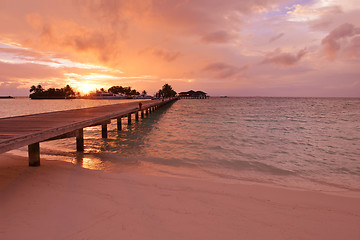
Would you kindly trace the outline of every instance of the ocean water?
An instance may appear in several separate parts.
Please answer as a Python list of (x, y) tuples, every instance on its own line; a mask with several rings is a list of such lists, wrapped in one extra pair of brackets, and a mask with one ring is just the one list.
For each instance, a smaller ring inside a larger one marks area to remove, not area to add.
[[(129, 126), (126, 119), (123, 120), (123, 130), (118, 132), (114, 120), (109, 126), (109, 139), (101, 139), (101, 127), (91, 127), (84, 129), (85, 145), (85, 153), (76, 153), (75, 139), (66, 139), (41, 143), (41, 153), (44, 158), (71, 162), (87, 168), (118, 173), (127, 172), (136, 172), (147, 174), (204, 179), (212, 181), (262, 183), (294, 188), (336, 192), (353, 191), (360, 192), (360, 99), (352, 98), (245, 98), (182, 99), (157, 111), (145, 118)], [(0, 117), (10, 116), (110, 104), (122, 102), (120, 100), (61, 100), (37, 101), (26, 99), (8, 99), (0, 101)], [(12, 151), (13, 154), (26, 155), (26, 147)]]

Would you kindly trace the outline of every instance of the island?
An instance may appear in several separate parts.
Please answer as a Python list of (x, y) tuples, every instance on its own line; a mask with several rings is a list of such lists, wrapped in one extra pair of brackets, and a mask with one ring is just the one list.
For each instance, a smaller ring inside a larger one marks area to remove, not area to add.
[(57, 89), (59, 88), (50, 88), (46, 91), (41, 85), (35, 86), (33, 85), (29, 90), (31, 94), (28, 96), (32, 99), (72, 99), (76, 97), (75, 94), (74, 90), (68, 85), (67, 85), (63, 88)]

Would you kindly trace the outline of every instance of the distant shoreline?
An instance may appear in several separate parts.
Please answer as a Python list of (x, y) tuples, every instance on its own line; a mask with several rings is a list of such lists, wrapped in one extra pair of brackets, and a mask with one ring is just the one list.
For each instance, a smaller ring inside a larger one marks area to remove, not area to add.
[[(335, 97), (327, 96), (328, 97), (322, 96), (317, 97), (313, 96), (309, 97), (301, 96), (231, 96), (229, 95), (225, 97), (226, 96), (220, 95), (212, 95), (211, 98), (216, 98), (214, 99), (221, 98), (266, 98), (285, 98), (304, 99), (308, 98), (311, 99), (317, 98), (326, 99), (359, 99), (360, 97), (359, 95), (358, 97), (352, 96), (333, 96)], [(27, 96), (0, 96), (0, 99), (11, 99), (26, 98), (30, 98)], [(93, 99), (91, 98), (70, 98), (73, 99)], [(58, 99), (56, 98), (41, 98), (44, 99)], [(65, 98), (61, 98), (59, 99), (63, 99)]]

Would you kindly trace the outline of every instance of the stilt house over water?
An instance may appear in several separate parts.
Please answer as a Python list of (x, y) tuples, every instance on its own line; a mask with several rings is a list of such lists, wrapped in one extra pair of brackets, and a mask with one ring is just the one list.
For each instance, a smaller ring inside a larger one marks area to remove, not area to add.
[(181, 92), (178, 94), (180, 98), (191, 99), (204, 99), (208, 98), (207, 93), (206, 93), (202, 91), (195, 91), (191, 90), (187, 92)]

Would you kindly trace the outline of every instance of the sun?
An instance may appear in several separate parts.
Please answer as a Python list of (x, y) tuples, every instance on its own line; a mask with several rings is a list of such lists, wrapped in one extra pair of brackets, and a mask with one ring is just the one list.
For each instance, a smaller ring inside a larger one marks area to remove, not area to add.
[(81, 83), (79, 87), (79, 91), (83, 94), (89, 94), (90, 92), (95, 90), (96, 88), (96, 86), (92, 84), (86, 83)]

